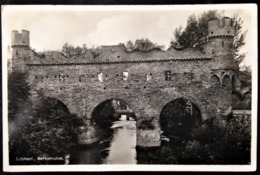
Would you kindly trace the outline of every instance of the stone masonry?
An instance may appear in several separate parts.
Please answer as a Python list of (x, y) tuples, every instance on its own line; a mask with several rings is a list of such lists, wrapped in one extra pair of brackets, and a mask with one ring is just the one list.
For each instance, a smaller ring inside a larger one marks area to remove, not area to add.
[(156, 118), (155, 124), (156, 128), (152, 131), (137, 131), (137, 146), (159, 146), (161, 141), (160, 138), (160, 114), (164, 106), (169, 102), (177, 98), (184, 98), (195, 104), (199, 109), (203, 120), (215, 117), (221, 117), (231, 111), (231, 82), (234, 75), (233, 50), (233, 42), (234, 32), (231, 18), (224, 18), (220, 20), (209, 21), (208, 25), (208, 36), (205, 43), (203, 52), (193, 49), (176, 50), (175, 48), (170, 48), (166, 51), (155, 50), (147, 51), (134, 51), (130, 52), (125, 49), (124, 45), (103, 46), (98, 56), (94, 56), (90, 51), (77, 55), (73, 55), (69, 57), (57, 51), (45, 53), (45, 58), (30, 49), (29, 44), (29, 31), (23, 30), (21, 34), (16, 31), (12, 31), (12, 61), (13, 69), (19, 69), (29, 73), (29, 77), (28, 81), (32, 88), (32, 98), (35, 102), (40, 93), (48, 97), (56, 98), (67, 106), (71, 113), (75, 113), (79, 117), (90, 118), (91, 114), (95, 107), (104, 101), (111, 99), (120, 99), (126, 102), (134, 112), (138, 120), (152, 117)]

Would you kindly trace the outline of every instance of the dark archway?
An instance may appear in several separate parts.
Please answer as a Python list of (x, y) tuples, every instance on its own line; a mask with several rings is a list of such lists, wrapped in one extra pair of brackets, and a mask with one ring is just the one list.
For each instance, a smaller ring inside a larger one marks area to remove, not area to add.
[(161, 130), (163, 131), (163, 135), (169, 138), (178, 139), (185, 138), (183, 137), (191, 136), (193, 131), (196, 127), (200, 126), (202, 120), (201, 113), (199, 109), (195, 104), (188, 100), (183, 98), (178, 98), (166, 104), (162, 110), (160, 115), (161, 125)]
[(118, 99), (110, 99), (102, 102), (93, 109), (91, 116), (91, 118), (87, 127), (86, 138), (90, 136), (90, 138), (95, 140), (94, 137), (99, 139), (90, 144), (85, 144), (82, 148), (77, 150), (77, 158), (76, 162), (80, 164), (109, 164), (130, 163), (127, 161), (135, 161), (135, 155), (136, 137), (135, 116), (132, 109), (130, 107), (124, 100)]
[(125, 115), (127, 116), (126, 119), (129, 120), (135, 120), (135, 116), (133, 111), (130, 107), (124, 100), (118, 99), (110, 99), (101, 103), (97, 106), (96, 106), (91, 115), (91, 123), (95, 125), (97, 125), (104, 129), (110, 128), (113, 122), (120, 119), (121, 115)]

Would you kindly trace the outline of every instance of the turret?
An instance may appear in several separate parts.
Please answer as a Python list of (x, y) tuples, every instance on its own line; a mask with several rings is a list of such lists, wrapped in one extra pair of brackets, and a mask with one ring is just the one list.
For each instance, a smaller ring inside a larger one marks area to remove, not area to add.
[(232, 19), (228, 18), (229, 17), (225, 17), (219, 20), (218, 19), (209, 21), (208, 24), (208, 36), (209, 38), (216, 37), (220, 37), (225, 36), (234, 37), (234, 34), (233, 23)]
[(21, 33), (17, 33), (19, 32), (15, 30), (13, 32), (12, 30), (11, 37), (11, 46), (12, 48), (17, 47), (28, 47), (30, 46), (29, 39), (29, 31), (25, 30), (24, 31), (23, 29)]
[(232, 19), (228, 18), (229, 17), (225, 17), (221, 19), (212, 20), (208, 22), (208, 33), (207, 40), (208, 40), (205, 51), (209, 54), (213, 56), (212, 57), (216, 62), (216, 69), (227, 68), (231, 68), (234, 66), (233, 61), (234, 51), (233, 47), (234, 35), (233, 23)]
[(22, 30), (20, 34), (17, 30), (15, 30), (11, 32), (11, 39), (12, 57), (12, 61), (13, 69), (25, 70), (24, 69), (26, 60), (28, 60), (30, 56), (30, 44), (29, 35), (29, 31), (25, 30)]

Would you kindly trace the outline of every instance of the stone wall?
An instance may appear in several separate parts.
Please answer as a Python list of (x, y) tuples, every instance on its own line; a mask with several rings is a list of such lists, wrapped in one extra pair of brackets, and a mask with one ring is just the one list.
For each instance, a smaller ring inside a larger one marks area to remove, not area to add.
[[(91, 114), (95, 107), (104, 101), (111, 99), (121, 99), (127, 103), (131, 109), (133, 109), (138, 120), (144, 118), (155, 118), (156, 125), (156, 129), (152, 131), (140, 131), (137, 135), (137, 144), (144, 146), (160, 146), (160, 114), (164, 106), (169, 102), (177, 98), (184, 98), (195, 104), (199, 108), (203, 121), (213, 117), (220, 117), (231, 112), (231, 80), (234, 75), (234, 66), (232, 57), (233, 49), (231, 46), (234, 38), (223, 36), (218, 37), (213, 35), (208, 38), (208, 42), (205, 47), (205, 53), (200, 52), (193, 49), (177, 50), (171, 48), (166, 51), (153, 50), (147, 52), (139, 51), (127, 52), (123, 45), (111, 46), (103, 46), (99, 55), (95, 57), (90, 51), (79, 55), (74, 55), (69, 57), (59, 52), (50, 52), (42, 54), (38, 54), (24, 47), (13, 47), (13, 67), (29, 72), (29, 82), (32, 88), (32, 95), (36, 104), (39, 99), (40, 95), (55, 98), (59, 100), (65, 104), (71, 112), (77, 114), (79, 117), (90, 118)], [(123, 76), (127, 71), (128, 77)], [(220, 30), (225, 31), (222, 26)]]

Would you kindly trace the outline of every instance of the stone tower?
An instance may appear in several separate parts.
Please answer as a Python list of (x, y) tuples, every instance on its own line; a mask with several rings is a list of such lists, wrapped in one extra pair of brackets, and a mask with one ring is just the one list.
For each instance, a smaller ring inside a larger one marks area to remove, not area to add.
[(232, 69), (234, 68), (233, 57), (233, 46), (234, 34), (233, 23), (232, 19), (228, 18), (229, 17), (225, 17), (221, 19), (212, 20), (208, 22), (208, 37), (207, 35), (208, 42), (206, 48), (207, 53), (211, 55), (215, 62), (217, 62), (216, 67), (217, 65), (216, 69), (225, 69), (229, 68)]
[(15, 30), (11, 32), (11, 39), (12, 57), (13, 69), (17, 69), (22, 70), (25, 68), (25, 62), (30, 56), (30, 44), (29, 31), (25, 30), (22, 30), (20, 34), (17, 30)]
[(206, 52), (211, 55), (212, 60), (211, 79), (212, 82), (216, 82), (217, 84), (218, 91), (222, 91), (221, 97), (225, 96), (226, 100), (222, 102), (223, 104), (222, 112), (222, 116), (227, 116), (231, 113), (232, 107), (232, 80), (235, 74), (236, 66), (234, 62), (234, 50), (233, 46), (234, 38), (234, 33), (233, 22), (231, 18), (225, 17), (221, 19), (212, 20), (208, 22), (208, 34), (207, 38), (208, 42), (206, 46)]

